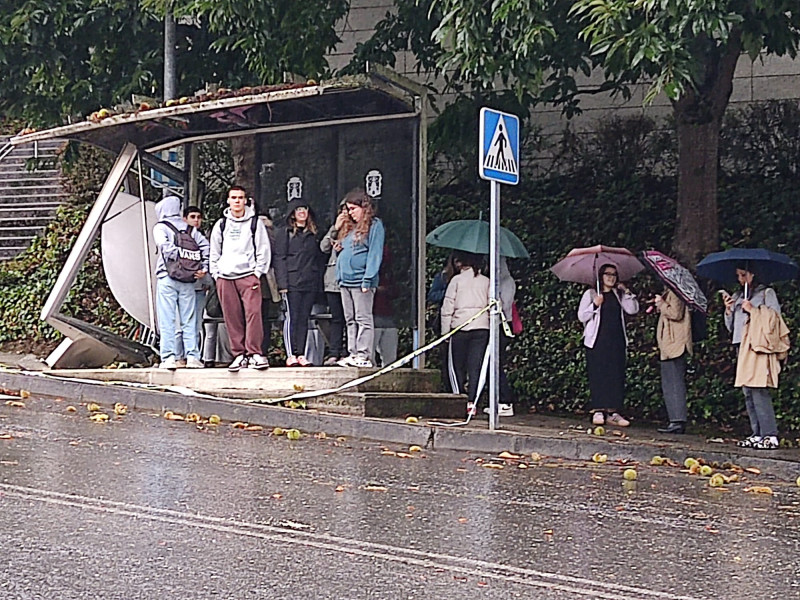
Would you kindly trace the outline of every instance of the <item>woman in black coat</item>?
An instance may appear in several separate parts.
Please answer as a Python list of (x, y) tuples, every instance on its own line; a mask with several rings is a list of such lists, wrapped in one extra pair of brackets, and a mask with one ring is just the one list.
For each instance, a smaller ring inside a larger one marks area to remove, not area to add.
[(273, 258), (276, 278), (279, 290), (287, 298), (288, 310), (284, 324), (284, 338), (287, 355), (286, 366), (310, 366), (311, 362), (304, 357), (304, 352), (308, 328), (308, 322), (313, 305), (322, 288), (322, 276), (323, 256), (320, 251), (317, 236), (318, 231), (313, 215), (306, 201), (295, 199), (289, 203), (285, 227), (276, 231)]

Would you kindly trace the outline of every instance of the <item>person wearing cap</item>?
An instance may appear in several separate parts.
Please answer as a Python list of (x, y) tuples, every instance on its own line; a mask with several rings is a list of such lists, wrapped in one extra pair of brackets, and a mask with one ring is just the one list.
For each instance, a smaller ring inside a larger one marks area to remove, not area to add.
[(307, 201), (300, 199), (293, 199), (288, 206), (285, 226), (277, 230), (275, 237), (274, 259), (275, 275), (280, 293), (286, 296), (288, 307), (287, 315), (284, 324), (284, 340), (287, 354), (286, 367), (311, 366), (311, 362), (304, 356), (308, 327), (308, 322), (313, 305), (322, 289), (322, 278), (323, 258), (317, 237), (318, 229), (312, 212)]

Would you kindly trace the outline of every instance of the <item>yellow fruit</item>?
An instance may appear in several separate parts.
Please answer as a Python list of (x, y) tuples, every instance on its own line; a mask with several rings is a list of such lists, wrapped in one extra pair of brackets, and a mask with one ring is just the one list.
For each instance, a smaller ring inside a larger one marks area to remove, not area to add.
[(209, 425), (218, 425), (222, 422), (219, 416), (215, 414), (214, 414), (210, 416), (209, 417), (208, 421)]
[(65, 410), (68, 412), (75, 412), (77, 411), (76, 407), (70, 405), (68, 406), (67, 406)]
[(413, 445), (409, 447), (409, 452), (421, 452), (422, 448), (420, 446), (416, 445)]
[(405, 419), (405, 420), (406, 423), (410, 424), (414, 424), (419, 422), (419, 420), (417, 417), (413, 416), (410, 416)]
[(272, 431), (272, 435), (277, 436), (283, 436), (285, 432), (284, 428), (279, 427), (275, 427)]
[(96, 403), (89, 403), (87, 406), (87, 410), (90, 412), (95, 412), (101, 410), (101, 407)]
[(291, 429), (286, 432), (286, 435), (287, 439), (292, 440), (299, 440), (301, 437), (301, 433), (299, 430), (295, 429)]
[(120, 415), (125, 415), (128, 407), (125, 405), (120, 403), (116, 403), (114, 406), (114, 410), (115, 414)]
[(201, 418), (199, 414), (195, 413), (190, 413), (186, 415), (185, 420), (188, 422), (192, 422), (196, 423), (201, 421)]
[(694, 458), (690, 457), (685, 459), (684, 464), (684, 465), (687, 469), (691, 469), (693, 465), (699, 465), (699, 462)]
[(796, 483), (800, 488), (800, 477), (798, 477), (796, 481)]
[(656, 455), (651, 459), (650, 464), (650, 465), (657, 466), (662, 466), (664, 463), (664, 458), (660, 456)]
[(607, 460), (607, 455), (605, 454), (599, 453), (595, 453), (592, 458), (592, 459), (595, 463), (599, 463), (601, 464), (606, 462)]
[(709, 485), (712, 487), (722, 487), (725, 482), (724, 477), (719, 473), (712, 476), (709, 481)]
[(595, 426), (593, 433), (597, 436), (603, 436), (605, 433), (605, 428), (601, 426), (597, 426), (596, 428)]
[(101, 119), (107, 118), (107, 117), (111, 116), (111, 112), (107, 109), (106, 108), (102, 108), (97, 112), (97, 116)]
[(305, 388), (304, 384), (298, 383), (294, 383), (293, 385), (293, 389), (298, 392), (300, 392), (304, 391)]
[(109, 416), (107, 414), (103, 413), (98, 413), (94, 414), (89, 417), (92, 421), (97, 422), (105, 422), (109, 420)]
[(713, 472), (713, 468), (711, 466), (707, 465), (703, 465), (700, 469), (700, 474), (705, 477), (709, 477), (711, 476)]
[(637, 473), (635, 469), (634, 469), (628, 468), (630, 469), (626, 469), (623, 473), (623, 478), (627, 481), (635, 481), (637, 478)]

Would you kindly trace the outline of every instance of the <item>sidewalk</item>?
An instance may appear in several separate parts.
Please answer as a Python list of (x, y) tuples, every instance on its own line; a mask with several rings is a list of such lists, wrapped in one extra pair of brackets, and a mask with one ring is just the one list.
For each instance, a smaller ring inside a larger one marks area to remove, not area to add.
[[(792, 448), (769, 451), (738, 448), (731, 439), (711, 438), (691, 433), (681, 436), (658, 434), (654, 427), (632, 426), (625, 429), (607, 427), (604, 436), (593, 435), (588, 417), (566, 417), (532, 414), (500, 419), (500, 430), (489, 432), (487, 417), (483, 414), (466, 426), (446, 427), (431, 425), (424, 419), (415, 424), (407, 424), (404, 420), (358, 417), (256, 404), (251, 402), (191, 396), (167, 391), (83, 381), (67, 380), (44, 376), (33, 371), (0, 371), (0, 387), (13, 391), (25, 389), (35, 396), (59, 397), (76, 402), (96, 402), (105, 408), (121, 402), (133, 409), (151, 412), (171, 410), (179, 414), (196, 413), (205, 416), (216, 414), (224, 421), (240, 421), (267, 427), (296, 428), (306, 433), (324, 432), (328, 435), (368, 439), (404, 445), (417, 445), (431, 450), (443, 449), (495, 454), (506, 451), (518, 454), (532, 454), (577, 460), (590, 460), (594, 453), (607, 453), (609, 460), (630, 460), (648, 463), (653, 456), (660, 455), (681, 463), (688, 457), (703, 457), (707, 462), (732, 463), (744, 467), (756, 467), (766, 474), (794, 481), (800, 474), (800, 449)], [(0, 355), (0, 363), (23, 366), (24, 360), (12, 361), (9, 356)], [(35, 366), (28, 361), (28, 368)]]

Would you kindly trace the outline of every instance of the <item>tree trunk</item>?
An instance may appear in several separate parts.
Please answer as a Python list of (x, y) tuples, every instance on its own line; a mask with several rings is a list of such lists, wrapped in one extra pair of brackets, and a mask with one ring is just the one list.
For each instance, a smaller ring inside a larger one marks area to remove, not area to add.
[(719, 152), (719, 139), (721, 124), (732, 90), (734, 70), (741, 54), (742, 45), (739, 31), (733, 31), (727, 45), (706, 56), (702, 81), (673, 103), (678, 136), (678, 193), (676, 226), (673, 250), (677, 257), (692, 268), (703, 255), (718, 249), (719, 233), (717, 202), (717, 187)]
[(719, 120), (701, 124), (687, 122), (679, 118), (677, 124), (679, 156), (678, 169), (678, 195), (676, 228), (673, 250), (677, 257), (687, 265), (694, 266), (701, 257), (716, 250), (718, 246), (717, 182), (718, 170), (718, 154), (720, 125)]
[(255, 197), (256, 191), (256, 135), (245, 135), (231, 138), (231, 149), (234, 168), (235, 184), (243, 186), (246, 190), (249, 197)]

